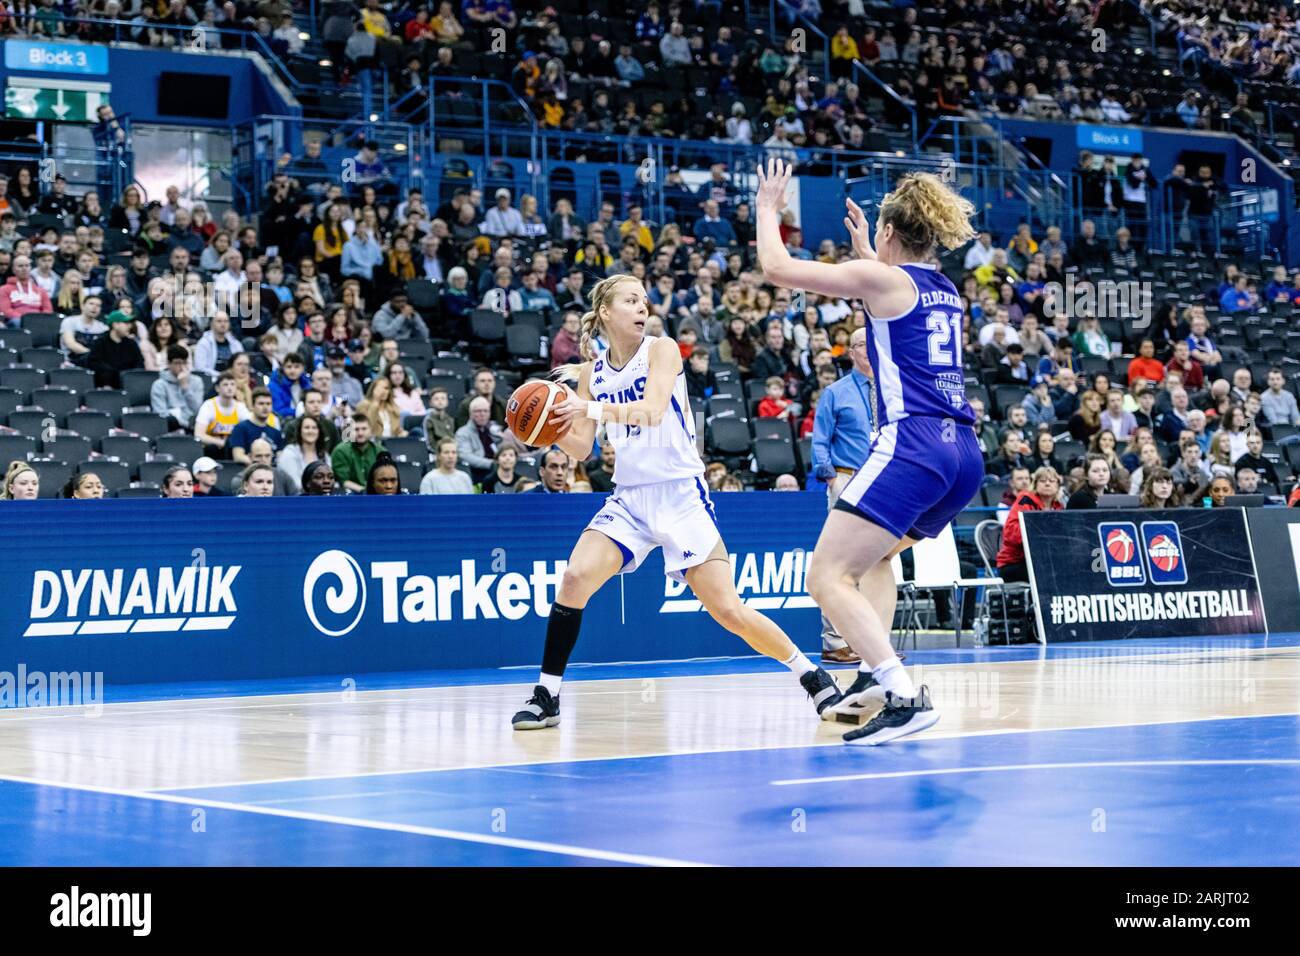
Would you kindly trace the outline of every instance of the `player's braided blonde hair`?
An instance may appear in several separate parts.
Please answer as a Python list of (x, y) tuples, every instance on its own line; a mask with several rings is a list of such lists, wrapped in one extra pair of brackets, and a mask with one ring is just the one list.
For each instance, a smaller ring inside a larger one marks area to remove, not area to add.
[(617, 274), (603, 279), (594, 286), (591, 295), (591, 310), (582, 315), (579, 345), (579, 352), (583, 363), (573, 363), (559, 366), (550, 373), (556, 379), (577, 379), (584, 363), (594, 361), (597, 356), (594, 339), (604, 331), (603, 313), (615, 295), (616, 287), (622, 282), (632, 282), (641, 287), (641, 280), (629, 274)]

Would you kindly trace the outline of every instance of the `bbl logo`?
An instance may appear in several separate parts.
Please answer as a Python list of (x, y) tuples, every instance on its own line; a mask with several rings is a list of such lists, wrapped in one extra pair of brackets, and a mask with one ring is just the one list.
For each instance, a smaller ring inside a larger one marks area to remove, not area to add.
[(1107, 579), (1112, 586), (1140, 586), (1147, 583), (1141, 556), (1137, 549), (1137, 527), (1131, 522), (1101, 522), (1098, 529)]
[(1173, 522), (1161, 521), (1148, 521), (1141, 524), (1142, 542), (1150, 572), (1151, 582), (1156, 585), (1177, 585), (1186, 584), (1188, 579), (1186, 562), (1177, 525)]

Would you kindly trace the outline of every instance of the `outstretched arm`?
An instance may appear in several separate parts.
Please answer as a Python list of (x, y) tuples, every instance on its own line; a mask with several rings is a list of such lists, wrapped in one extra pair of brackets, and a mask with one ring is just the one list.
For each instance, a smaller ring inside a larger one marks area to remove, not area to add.
[(862, 256), (864, 247), (870, 256), (844, 263), (831, 264), (793, 259), (780, 240), (779, 213), (788, 204), (786, 191), (793, 167), (778, 159), (769, 159), (766, 172), (760, 167), (758, 171), (759, 188), (756, 197), (757, 252), (765, 277), (777, 285), (843, 298), (864, 298), (870, 305), (898, 290), (900, 280), (909, 292), (911, 285), (897, 270), (877, 261), (867, 238), (865, 217), (856, 205), (851, 203), (846, 221), (854, 238), (854, 247)]

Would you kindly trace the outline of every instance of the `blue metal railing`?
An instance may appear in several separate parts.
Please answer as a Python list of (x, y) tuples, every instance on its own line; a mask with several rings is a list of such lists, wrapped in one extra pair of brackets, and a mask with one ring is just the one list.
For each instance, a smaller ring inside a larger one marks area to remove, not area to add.
[[(427, 153), (421, 129), (409, 125), (355, 120), (340, 122), (304, 119), (296, 116), (261, 115), (232, 129), (231, 180), (240, 196), (255, 205), (276, 173), (282, 171), (302, 180), (324, 184), (338, 183), (351, 193), (356, 191), (355, 180), (349, 177), (348, 160), (362, 141), (374, 141), (379, 148), (379, 155), (390, 173), (390, 179), (376, 188), (404, 196), (407, 189), (422, 184)], [(324, 138), (322, 153), (324, 169), (296, 158), (282, 165), (282, 156), (299, 156), (304, 133), (317, 133)]]
[(260, 52), (282, 81), (292, 88), (299, 85), (287, 66), (263, 37), (255, 31), (237, 30), (196, 25), (171, 25), (148, 21), (96, 18), (77, 18), (74, 32), (67, 39), (94, 38), (90, 41), (115, 43), (130, 42), (152, 47), (160, 45), (149, 42), (148, 34), (155, 33), (171, 41), (170, 45), (194, 49), (207, 49), (207, 34), (216, 35), (219, 48)]

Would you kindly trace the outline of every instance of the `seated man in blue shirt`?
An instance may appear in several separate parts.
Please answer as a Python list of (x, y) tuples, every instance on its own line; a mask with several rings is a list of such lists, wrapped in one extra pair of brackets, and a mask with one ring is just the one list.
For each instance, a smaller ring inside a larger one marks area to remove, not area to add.
[(273, 413), (273, 401), (270, 391), (262, 386), (253, 390), (252, 399), (251, 418), (240, 422), (231, 430), (226, 447), (230, 449), (234, 461), (243, 464), (251, 463), (249, 448), (259, 438), (267, 440), (277, 452), (284, 446), (284, 439), (279, 427), (279, 421)]
[(707, 200), (705, 204), (705, 215), (695, 223), (693, 233), (697, 241), (701, 241), (707, 237), (711, 237), (720, 246), (730, 246), (736, 244), (736, 235), (730, 222), (719, 218), (719, 204), (713, 200)]

